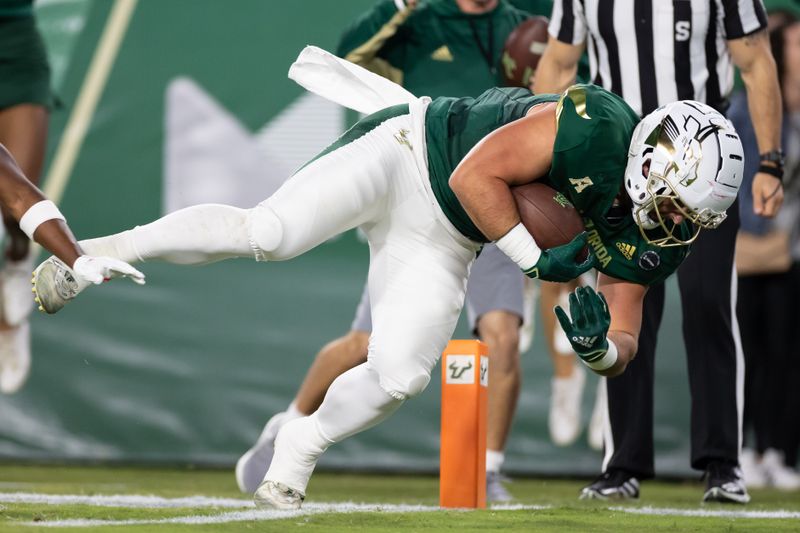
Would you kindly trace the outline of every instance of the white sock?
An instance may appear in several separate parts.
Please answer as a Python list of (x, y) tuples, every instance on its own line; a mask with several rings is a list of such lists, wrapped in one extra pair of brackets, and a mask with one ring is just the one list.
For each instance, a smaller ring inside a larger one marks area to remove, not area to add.
[(248, 227), (248, 210), (225, 205), (211, 204), (202, 204), (173, 212), (149, 224), (106, 237), (81, 241), (80, 245), (88, 255), (113, 257), (132, 263), (156, 259), (178, 264), (203, 264), (233, 257), (253, 257), (253, 251), (250, 245)]
[(301, 493), (305, 493), (308, 482), (320, 456), (332, 443), (323, 437), (316, 419), (313, 415), (295, 419), (284, 424), (278, 433), (275, 443), (274, 454), (264, 479), (279, 482)]
[(278, 434), (273, 459), (265, 479), (278, 482), (304, 493), (309, 480), (318, 459), (329, 445), (369, 428), (389, 417), (403, 402), (392, 397), (380, 387), (378, 375), (368, 367), (368, 363), (364, 363), (338, 376), (331, 385), (320, 408), (312, 415), (286, 423)]
[(332, 442), (338, 442), (350, 436), (375, 426), (390, 416), (405, 401), (396, 399), (380, 386), (378, 374), (365, 362), (342, 374), (333, 381), (320, 407), (313, 416), (318, 417), (320, 430), (325, 437)]
[(501, 469), (504, 462), (504, 452), (500, 451), (491, 450), (487, 448), (486, 453), (486, 471), (488, 472), (499, 473)]

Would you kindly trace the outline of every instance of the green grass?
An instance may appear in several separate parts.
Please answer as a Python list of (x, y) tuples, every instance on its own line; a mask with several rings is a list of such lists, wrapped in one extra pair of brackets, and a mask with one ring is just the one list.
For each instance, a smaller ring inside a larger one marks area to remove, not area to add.
[[(781, 519), (637, 515), (611, 509), (620, 503), (580, 502), (576, 497), (583, 482), (566, 480), (517, 479), (508, 486), (520, 504), (549, 506), (540, 510), (499, 510), (411, 512), (338, 512), (302, 515), (276, 520), (256, 520), (200, 525), (176, 524), (148, 524), (69, 528), (65, 531), (121, 532), (125, 533), (203, 531), (237, 532), (242, 531), (377, 531), (456, 531), (460, 533), (497, 530), (512, 531), (607, 531), (611, 532), (672, 531), (800, 531), (800, 519)], [(0, 492), (19, 492), (43, 494), (96, 495), (135, 494), (173, 498), (196, 495), (225, 498), (245, 498), (237, 491), (231, 471), (214, 470), (0, 465)], [(309, 487), (308, 503), (347, 502), (382, 504), (412, 504), (435, 506), (438, 500), (438, 483), (435, 477), (359, 475), (318, 473)], [(246, 509), (204, 507), (158, 509), (105, 507), (71, 504), (60, 505), (2, 503), (0, 507), (0, 533), (54, 531), (50, 527), (25, 526), (21, 523), (76, 519), (109, 520), (149, 520), (200, 515), (219, 515)], [(702, 484), (698, 483), (666, 483), (648, 482), (643, 485), (641, 501), (623, 506), (722, 511), (800, 511), (800, 499), (796, 494), (765, 490), (753, 492), (753, 501), (746, 506), (701, 505)]]

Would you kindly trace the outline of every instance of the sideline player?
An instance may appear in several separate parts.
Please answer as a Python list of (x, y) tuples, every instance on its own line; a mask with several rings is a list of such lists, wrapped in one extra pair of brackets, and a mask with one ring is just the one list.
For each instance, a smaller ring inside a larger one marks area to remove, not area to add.
[[(620, 98), (594, 85), (574, 85), (562, 95), (532, 95), (525, 89), (492, 89), (477, 98), (414, 98), (400, 87), (312, 46), (302, 53), (289, 75), (311, 91), (358, 110), (377, 109), (289, 179), (275, 194), (251, 210), (210, 204), (181, 209), (149, 224), (110, 236), (81, 242), (85, 250), (134, 262), (159, 259), (179, 264), (198, 264), (235, 257), (253, 257), (257, 260), (287, 260), (305, 252), (341, 232), (361, 225), (370, 244), (369, 288), (373, 307), (373, 324), (368, 361), (338, 376), (315, 414), (288, 422), (277, 435), (274, 459), (254, 498), (261, 507), (299, 509), (317, 460), (330, 445), (376, 425), (428, 385), (431, 372), (453, 332), (462, 306), (469, 269), (482, 242), (493, 241), (530, 276), (553, 281), (570, 281), (594, 266), (600, 271), (598, 290), (582, 287), (570, 296), (570, 319), (560, 307), (555, 313), (579, 357), (598, 374), (620, 375), (635, 354), (646, 286), (669, 276), (685, 258), (700, 229), (717, 227), (736, 197), (741, 177), (742, 149), (734, 130), (720, 114), (698, 102), (680, 102), (656, 110), (641, 121)], [(509, 187), (540, 180), (564, 193), (583, 215), (587, 230), (565, 245), (543, 251), (522, 224)], [(88, 285), (78, 280), (69, 284), (69, 271), (52, 257), (37, 267), (33, 285), (46, 311), (56, 312)], [(611, 243), (627, 242), (638, 251), (630, 260)], [(584, 262), (575, 260), (588, 241), (591, 253)], [(404, 103), (379, 109), (391, 101)]]
[[(0, 1), (0, 142), (13, 156), (21, 172), (35, 185), (39, 182), (45, 159), (49, 112), (54, 100), (50, 87), (50, 70), (44, 42), (37, 28), (32, 0)], [(4, 252), (0, 269), (0, 393), (12, 394), (22, 388), (28, 377), (31, 364), (30, 329), (29, 318), (33, 307), (30, 295), (29, 279), (36, 259), (32, 253), (29, 238), (20, 229), (12, 213), (3, 210)]]
[(76, 241), (63, 216), (53, 202), (46, 199), (39, 189), (26, 178), (12, 156), (4, 146), (0, 143), (0, 208), (19, 223), (20, 229), (30, 239), (35, 241), (59, 258), (61, 264), (70, 265), (70, 276), (75, 276), (75, 281), (85, 284), (98, 284), (111, 278), (121, 276), (128, 277), (140, 284), (144, 284), (144, 275), (126, 263), (114, 258), (85, 255)]

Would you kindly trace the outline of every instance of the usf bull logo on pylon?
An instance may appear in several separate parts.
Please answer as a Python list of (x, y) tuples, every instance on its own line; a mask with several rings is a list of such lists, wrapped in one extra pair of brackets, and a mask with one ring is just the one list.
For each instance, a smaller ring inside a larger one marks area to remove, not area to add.
[(475, 383), (474, 359), (474, 355), (448, 355), (446, 361), (447, 372), (446, 383), (451, 384), (471, 384)]
[(442, 387), (440, 446), (440, 506), (452, 508), (486, 508), (486, 475), (485, 460), (486, 456), (489, 364), (488, 347), (479, 340), (450, 340), (443, 352), (441, 373)]

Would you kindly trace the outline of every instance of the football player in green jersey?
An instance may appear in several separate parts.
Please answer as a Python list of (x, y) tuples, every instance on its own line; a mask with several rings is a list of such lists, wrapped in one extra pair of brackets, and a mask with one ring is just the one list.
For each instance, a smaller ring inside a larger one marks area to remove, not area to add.
[[(640, 122), (623, 100), (596, 86), (576, 85), (562, 95), (533, 95), (525, 89), (492, 89), (475, 98), (415, 98), (390, 82), (315, 48), (302, 53), (296, 64), (314, 66), (293, 79), (321, 95), (350, 102), (357, 110), (393, 91), (404, 102), (381, 109), (366, 117), (286, 182), (275, 194), (251, 210), (222, 205), (199, 205), (177, 211), (151, 223), (114, 235), (80, 242), (86, 252), (133, 262), (159, 259), (181, 264), (198, 264), (239, 256), (271, 261), (292, 259), (342, 231), (361, 226), (370, 244), (369, 284), (373, 321), (368, 361), (338, 376), (316, 413), (286, 423), (277, 435), (272, 463), (254, 498), (260, 506), (285, 509), (299, 509), (316, 462), (327, 447), (380, 422), (428, 385), (432, 370), (456, 326), (472, 261), (483, 243), (493, 241), (529, 275), (553, 281), (571, 280), (594, 266), (601, 272), (598, 290), (582, 289), (571, 298), (570, 316), (559, 310), (558, 318), (582, 361), (599, 374), (614, 375), (622, 372), (635, 353), (646, 284), (667, 277), (679, 265), (698, 230), (717, 226), (736, 196), (741, 178), (742, 149), (735, 131), (723, 117), (703, 104), (682, 101), (655, 111)], [(522, 224), (509, 187), (543, 179), (568, 197), (581, 213), (589, 230), (565, 245), (543, 251)], [(54, 313), (87, 286), (54, 257), (37, 267), (33, 284), (44, 310)], [(575, 257), (589, 243), (592, 253), (582, 262)]]

